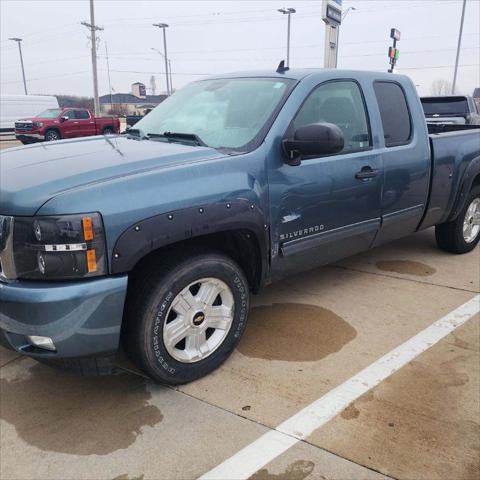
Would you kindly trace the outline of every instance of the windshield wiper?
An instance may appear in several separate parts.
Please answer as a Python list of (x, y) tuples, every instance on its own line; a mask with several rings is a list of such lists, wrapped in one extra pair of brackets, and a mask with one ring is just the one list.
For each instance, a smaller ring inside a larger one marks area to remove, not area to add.
[(145, 134), (141, 129), (135, 128), (128, 128), (125, 132), (130, 138), (149, 139), (149, 135)]
[(173, 142), (184, 142), (190, 144), (195, 144), (193, 145), (208, 147), (201, 139), (198, 135), (192, 133), (170, 132), (164, 132), (163, 134), (149, 133), (147, 134), (147, 138), (164, 138), (168, 140), (166, 141)]

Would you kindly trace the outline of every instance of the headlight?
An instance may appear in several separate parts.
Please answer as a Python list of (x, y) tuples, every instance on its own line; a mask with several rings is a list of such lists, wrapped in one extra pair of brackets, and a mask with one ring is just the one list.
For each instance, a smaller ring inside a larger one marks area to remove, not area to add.
[(38, 127), (42, 127), (43, 125), (43, 123), (41, 122), (33, 122), (33, 126)]
[(43, 217), (8, 217), (0, 216), (0, 276), (7, 280), (16, 279), (45, 279), (54, 280), (92, 277), (106, 274), (106, 265), (105, 242), (102, 219), (98, 213), (74, 215)]

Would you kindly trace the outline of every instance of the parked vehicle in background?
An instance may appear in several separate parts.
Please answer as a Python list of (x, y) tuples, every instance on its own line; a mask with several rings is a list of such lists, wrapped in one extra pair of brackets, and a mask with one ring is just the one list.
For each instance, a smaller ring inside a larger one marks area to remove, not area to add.
[(153, 109), (147, 109), (144, 115), (128, 115), (126, 116), (126, 120), (127, 128), (132, 126), (145, 117)]
[(104, 137), (21, 147), (4, 152), (0, 166), (0, 340), (11, 349), (48, 363), (64, 365), (83, 373), (107, 372), (122, 339), (129, 357), (153, 379), (170, 384), (188, 383), (216, 369), (236, 347), (246, 327), (251, 293), (274, 281), (356, 254), (435, 225), (438, 247), (458, 255), (473, 250), (480, 240), (480, 129), (429, 134), (415, 86), (407, 76), (374, 72), (319, 69), (277, 70), (213, 77), (190, 84), (166, 99), (126, 134), (112, 140)]
[(458, 96), (442, 96), (422, 97), (421, 100), (427, 123), (462, 124), (480, 125), (480, 117), (477, 106), (472, 97), (468, 96)]
[(30, 95), (0, 95), (0, 134), (7, 134), (14, 133), (15, 125), (15, 121), (20, 118), (29, 117), (33, 116), (40, 112), (50, 108), (58, 108), (59, 106), (56, 96)]
[(16, 121), (15, 124), (15, 132), (16, 138), (25, 144), (32, 143), (39, 141), (49, 141), (79, 137), (119, 133), (120, 129), (120, 120), (115, 117), (94, 117), (93, 113), (89, 110), (84, 108), (70, 108), (64, 108), (48, 109), (33, 117)]

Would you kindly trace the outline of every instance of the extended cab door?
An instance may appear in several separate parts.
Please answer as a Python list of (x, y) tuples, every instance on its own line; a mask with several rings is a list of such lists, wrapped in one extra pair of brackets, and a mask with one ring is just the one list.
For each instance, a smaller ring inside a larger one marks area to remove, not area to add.
[[(384, 181), (381, 210), (382, 222), (381, 229), (375, 241), (376, 245), (408, 235), (416, 230), (423, 216), (428, 196), (431, 167), (429, 145), (423, 110), (417, 96), (415, 88), (411, 82), (404, 81), (401, 83), (394, 80), (380, 80), (374, 82), (373, 86), (380, 117), (380, 128), (384, 130), (380, 140), (383, 145), (381, 149), (384, 168)], [(412, 99), (411, 103), (406, 99)]]
[(272, 239), (272, 277), (280, 277), (292, 272), (324, 264), (367, 249), (371, 246), (380, 225), (381, 195), (383, 173), (381, 155), (374, 149), (368, 113), (361, 87), (355, 80), (335, 80), (320, 84), (311, 92), (295, 116), (285, 136), (291, 137), (297, 127), (309, 124), (323, 122), (333, 123), (341, 129), (344, 135), (345, 143), (343, 150), (337, 154), (304, 158), (299, 166), (291, 166), (282, 161), (278, 163), (279, 167), (269, 171)]
[(77, 136), (87, 136), (96, 135), (95, 120), (91, 115), (89, 111), (85, 109), (75, 110), (76, 121)]

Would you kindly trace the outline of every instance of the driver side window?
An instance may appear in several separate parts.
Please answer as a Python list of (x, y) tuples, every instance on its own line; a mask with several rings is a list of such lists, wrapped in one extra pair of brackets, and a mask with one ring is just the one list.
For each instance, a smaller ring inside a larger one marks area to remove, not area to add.
[(70, 120), (75, 118), (74, 110), (66, 110), (68, 111), (64, 112), (62, 116), (67, 118), (70, 119)]
[(331, 123), (337, 125), (343, 132), (345, 141), (344, 148), (340, 153), (345, 153), (371, 148), (371, 139), (367, 116), (363, 99), (359, 86), (354, 81), (333, 81), (318, 86), (309, 96), (298, 112), (293, 123), (295, 129), (302, 126), (314, 123)]

